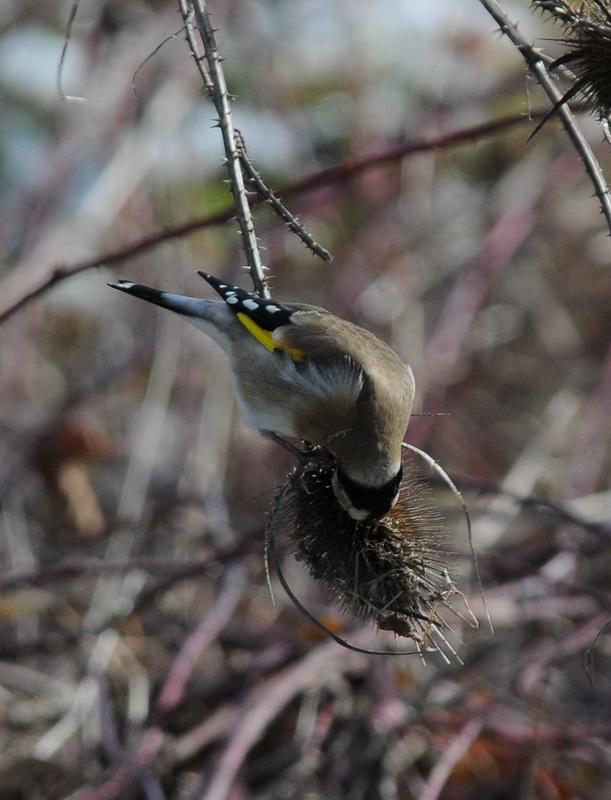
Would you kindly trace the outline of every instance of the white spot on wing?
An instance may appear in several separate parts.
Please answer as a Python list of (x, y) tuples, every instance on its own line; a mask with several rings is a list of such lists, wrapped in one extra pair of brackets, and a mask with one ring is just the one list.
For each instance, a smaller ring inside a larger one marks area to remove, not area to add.
[(266, 306), (266, 310), (270, 313), (276, 313), (281, 311), (282, 309), (276, 305), (272, 304), (270, 304)]
[(227, 296), (225, 301), (229, 304), (237, 304), (239, 301), (237, 297), (233, 295), (234, 296)]
[(253, 311), (258, 309), (259, 307), (259, 303), (252, 299), (247, 299), (243, 301), (242, 305), (247, 309)]

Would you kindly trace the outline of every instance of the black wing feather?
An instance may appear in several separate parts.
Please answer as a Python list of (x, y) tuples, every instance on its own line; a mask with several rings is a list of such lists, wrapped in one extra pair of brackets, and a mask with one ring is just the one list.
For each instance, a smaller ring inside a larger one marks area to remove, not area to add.
[(264, 330), (270, 332), (290, 323), (294, 310), (290, 307), (274, 301), (262, 298), (235, 285), (228, 284), (211, 275), (198, 270), (199, 275), (210, 284), (223, 299), (235, 314), (242, 313), (249, 317), (257, 325)]

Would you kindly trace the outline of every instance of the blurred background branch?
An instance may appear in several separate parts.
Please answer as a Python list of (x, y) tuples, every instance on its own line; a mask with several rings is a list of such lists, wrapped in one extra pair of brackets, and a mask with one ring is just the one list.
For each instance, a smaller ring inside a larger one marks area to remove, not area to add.
[[(504, 117), (450, 132), (427, 136), (423, 139), (409, 141), (373, 154), (354, 158), (283, 185), (276, 190), (276, 194), (290, 198), (297, 197), (320, 188), (355, 179), (363, 172), (424, 152), (470, 144), (518, 125), (530, 124), (547, 116), (547, 111), (539, 110)], [(22, 275), (12, 273), (0, 286), (3, 290), (0, 299), (0, 324), (30, 301), (38, 297), (56, 284), (87, 270), (103, 266), (110, 267), (128, 260), (175, 238), (181, 238), (203, 229), (231, 222), (236, 214), (236, 205), (230, 205), (225, 209), (205, 217), (179, 223), (144, 237), (140, 240), (100, 254), (92, 259), (71, 265), (47, 265), (40, 284), (34, 287), (26, 285), (30, 275), (29, 270)], [(248, 202), (252, 205), (258, 205), (265, 201), (265, 197), (251, 195)]]

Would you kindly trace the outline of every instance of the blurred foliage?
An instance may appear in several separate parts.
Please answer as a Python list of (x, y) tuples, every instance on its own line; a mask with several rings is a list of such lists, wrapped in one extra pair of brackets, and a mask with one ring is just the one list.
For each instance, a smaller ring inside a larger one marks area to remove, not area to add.
[[(488, 631), (455, 501), (437, 487), (456, 554), (457, 580), (482, 624), (478, 630), (459, 627), (461, 664), (436, 658), (362, 656), (321, 638), (272, 580), (276, 605), (270, 600), (263, 561), (263, 532), (273, 493), (292, 465), (286, 453), (244, 428), (234, 409), (226, 364), (214, 345), (182, 323), (105, 287), (115, 276), (194, 295), (205, 292), (197, 268), (243, 282), (238, 234), (230, 221), (163, 244), (110, 269), (90, 270), (58, 283), (4, 321), (0, 343), (0, 550), (3, 562), (0, 645), (0, 798), (313, 798), (463, 800), (610, 798), (610, 588), (611, 340), (609, 237), (581, 164), (555, 119), (528, 142), (534, 124), (526, 120), (485, 137), (412, 155), (293, 196), (286, 202), (335, 258), (331, 265), (317, 263), (265, 207), (255, 213), (264, 256), (278, 298), (318, 303), (379, 333), (412, 365), (418, 385), (417, 410), (447, 416), (413, 416), (407, 436), (447, 468), (462, 488), (474, 519), (474, 537), (495, 634)], [(60, 98), (56, 77), (71, 3), (4, 2), (0, 14), (0, 300), (4, 308), (55, 273), (229, 204), (219, 134), (181, 31), (176, 5), (165, 0), (81, 3), (67, 49), (61, 87), (78, 101)], [(500, 117), (549, 107), (519, 58), (475, 0), (354, 0), (240, 0), (211, 4), (238, 124), (257, 167), (271, 186), (287, 184), (328, 166), (382, 152), (406, 141), (449, 134)], [(353, 624), (289, 558), (285, 567), (298, 597), (330, 628), (364, 647), (388, 646), (387, 638)], [(526, 35), (555, 58), (559, 31), (523, 3), (505, 4)], [(579, 120), (606, 168), (610, 155), (597, 124), (585, 114)]]

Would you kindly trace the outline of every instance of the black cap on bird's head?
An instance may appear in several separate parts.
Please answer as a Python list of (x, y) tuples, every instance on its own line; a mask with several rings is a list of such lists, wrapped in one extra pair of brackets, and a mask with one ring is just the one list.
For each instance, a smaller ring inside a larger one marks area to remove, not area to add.
[(399, 495), (403, 473), (402, 466), (393, 479), (378, 487), (368, 486), (353, 480), (338, 466), (332, 478), (332, 485), (335, 496), (342, 508), (355, 520), (366, 520), (382, 518), (395, 504)]

